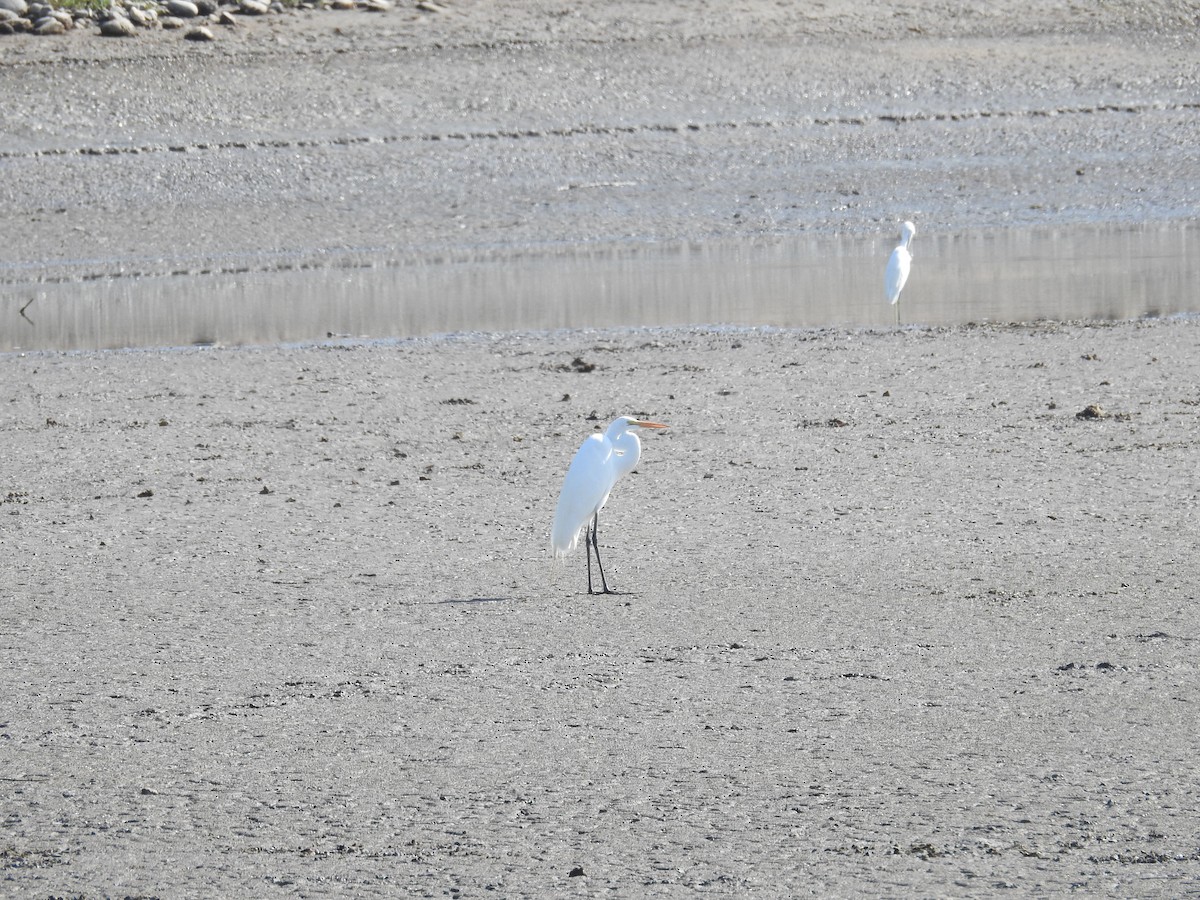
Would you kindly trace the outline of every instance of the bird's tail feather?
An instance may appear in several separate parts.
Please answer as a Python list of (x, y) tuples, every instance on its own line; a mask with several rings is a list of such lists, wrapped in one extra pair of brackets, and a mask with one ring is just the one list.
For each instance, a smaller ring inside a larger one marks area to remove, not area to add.
[(566, 533), (566, 529), (556, 522), (551, 534), (550, 548), (556, 558), (563, 558), (573, 552), (577, 546), (582, 528), (578, 527), (571, 533)]

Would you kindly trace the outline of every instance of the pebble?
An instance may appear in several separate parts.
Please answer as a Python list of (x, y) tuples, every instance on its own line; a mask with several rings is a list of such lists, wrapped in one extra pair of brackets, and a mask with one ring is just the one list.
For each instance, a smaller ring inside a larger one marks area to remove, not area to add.
[(29, 9), (26, 0), (0, 0), (0, 9), (7, 10), (16, 14), (16, 18), (24, 18)]
[(239, 9), (243, 14), (252, 15), (263, 15), (267, 14), (269, 10), (268, 5), (260, 0), (240, 0)]
[(200, 26), (191, 29), (184, 34), (185, 39), (193, 41), (202, 41), (206, 42), (215, 40), (215, 36), (211, 30), (204, 26)]
[(168, 15), (159, 19), (160, 25), (164, 30), (172, 30), (182, 28), (185, 24), (183, 20), (177, 17)]
[(199, 11), (197, 5), (189, 0), (167, 0), (166, 7), (167, 12), (171, 15), (180, 18), (193, 18), (199, 15)]
[(136, 35), (136, 26), (128, 19), (120, 15), (115, 15), (110, 18), (100, 23), (100, 35), (110, 37), (129, 37)]

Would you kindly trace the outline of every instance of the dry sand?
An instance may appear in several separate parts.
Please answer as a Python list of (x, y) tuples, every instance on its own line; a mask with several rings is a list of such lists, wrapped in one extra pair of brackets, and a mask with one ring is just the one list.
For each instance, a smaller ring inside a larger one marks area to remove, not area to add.
[[(0, 504), (4, 600), (0, 610), (0, 893), (15, 896), (1026, 896), (1183, 896), (1200, 883), (1197, 451), (1200, 441), (1200, 321), (888, 331), (621, 330), (290, 347), (0, 356), (5, 449)], [(1172, 66), (1193, 90), (1193, 6), (1139, 3), (1134, 23), (1045, 4), (996, 4), (994, 18), (944, 5), (866, 6), (805, 24), (772, 5), (689, 5), (564, 5), (548, 50), (569, 74), (576, 56), (654, 47), (693, 74), (727, 51), (721, 28), (752, 50), (794, 43), (836, 67), (821, 77), (853, 87), (872, 45), (929, 60), (949, 87), (1001, 77), (994, 55), (1049, 74), (1028, 105), (1092, 92), (1167, 98), (1125, 119), (1147, 129), (1101, 153), (1160, 198), (1191, 196), (1196, 147), (1154, 141), (1192, 133), (1196, 117), (1165, 88)], [(40, 139), (24, 104), (13, 111), (7, 173), (64, 163), (68, 179), (42, 213), (8, 177), (6, 263), (53, 274), (53, 260), (91, 258), (98, 272), (137, 253), (169, 260), (192, 230), (199, 254), (299, 250), (307, 213), (323, 247), (358, 241), (355, 201), (366, 229), (385, 220), (370, 177), (342, 208), (300, 188), (251, 209), (243, 189), (281, 160), (265, 141), (214, 153), (229, 181), (179, 196), (180, 218), (169, 215), (167, 187), (119, 200), (172, 153), (154, 149), (155, 109), (135, 93), (185, 72), (193, 97), (288, 73), (284, 50), (211, 51), (233, 73), (221, 82), (182, 45), (143, 42), (131, 50), (77, 35), (69, 66), (6, 56), (4, 97), (21, 72), (98, 78), (98, 104), (119, 105), (104, 72), (161, 73), (132, 83), (125, 107), (136, 153), (54, 155), (51, 145), (77, 146), (86, 125), (46, 118)], [(1038, 210), (1006, 197), (1006, 177), (980, 184), (980, 203), (929, 199), (945, 227), (1001, 224), (1006, 210), (1054, 221), (1178, 214), (1118, 176), (1072, 207), (1077, 152), (1122, 130), (1107, 114), (1081, 114), (1052, 134), (1039, 116), (1010, 115), (1000, 127), (956, 135), (999, 172), (1021, 168), (999, 149), (1037, 134), (1070, 168), (1045, 174), (1068, 201)], [(674, 427), (646, 438), (642, 465), (615, 490), (600, 533), (617, 596), (586, 597), (582, 558), (552, 564), (546, 545), (558, 485), (571, 454), (590, 429), (623, 412), (650, 415)], [(639, 237), (739, 232), (722, 197), (690, 217), (653, 216), (655, 175), (680, 170), (667, 154), (637, 176), (646, 192), (589, 207), (605, 215), (567, 237), (586, 241), (626, 225)], [(519, 37), (482, 38), (511, 12), (470, 3), (454, 10), (466, 50), (428, 41), (426, 60), (512, 59)], [(863, 125), (867, 175), (936, 169), (939, 123), (889, 152), (877, 121)], [(565, 135), (538, 145), (559, 168), (541, 180), (497, 180), (483, 207), (501, 215), (551, 191), (574, 147)], [(731, 144), (680, 150), (704, 177), (668, 181), (667, 195), (681, 197), (724, 167), (751, 184)], [(822, 228), (895, 215), (913, 198), (903, 190), (877, 200), (863, 187), (864, 209), (829, 213)], [(551, 241), (572, 208), (518, 220), (523, 241)], [(609, 153), (652, 154), (662, 131), (609, 133)], [(226, 117), (210, 141), (301, 126)], [(76, 209), (80, 245), (56, 245), (57, 205)], [(396, 43), (378, 42), (334, 58), (381, 66)], [(198, 155), (205, 120), (182, 103), (179, 124)], [(606, 44), (587, 27), (606, 6), (622, 40)], [(303, 45), (318, 18), (269, 28)], [(435, 178), (425, 195), (428, 228), (443, 228)], [(482, 241), (490, 222), (464, 216), (462, 242)], [(425, 135), (457, 127), (431, 105)], [(281, 149), (303, 167), (305, 147), (280, 134)], [(529, 4), (517, 14), (550, 19), (551, 4)], [(757, 130), (786, 146), (794, 127)], [(418, 233), (425, 220), (413, 215), (394, 240)], [(272, 227), (238, 231), (251, 212)], [(331, 176), (345, 187), (370, 166)], [(1050, 40), (1065, 57), (1029, 53)]]

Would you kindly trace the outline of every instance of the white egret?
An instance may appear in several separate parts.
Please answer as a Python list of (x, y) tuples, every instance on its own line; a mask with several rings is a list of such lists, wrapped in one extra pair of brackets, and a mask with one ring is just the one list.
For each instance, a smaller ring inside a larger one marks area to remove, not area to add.
[[(619, 478), (633, 470), (640, 459), (641, 443), (637, 433), (639, 429), (665, 429), (668, 425), (621, 415), (610, 424), (604, 434), (595, 433), (586, 438), (570, 462), (559, 498), (551, 533), (551, 549), (556, 557), (564, 557), (576, 548), (581, 531), (585, 530), (584, 540), (587, 552), (588, 593), (614, 593), (607, 585), (602, 566), (597, 538), (598, 514)], [(598, 592), (593, 590), (591, 567), (591, 554), (594, 549), (603, 589)]]
[(902, 224), (901, 241), (892, 252), (887, 265), (885, 275), (885, 296), (889, 303), (895, 307), (896, 324), (899, 325), (899, 298), (910, 272), (912, 256), (908, 246), (916, 231), (914, 224), (910, 221), (906, 221)]

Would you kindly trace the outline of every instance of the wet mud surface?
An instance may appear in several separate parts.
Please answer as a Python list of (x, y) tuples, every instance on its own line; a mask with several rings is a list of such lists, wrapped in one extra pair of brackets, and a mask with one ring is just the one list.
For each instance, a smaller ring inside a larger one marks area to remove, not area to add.
[(1182, 3), (1095, 12), (1043, 4), (993, 7), (986, 16), (946, 4), (829, 4), (808, 12), (763, 4), (655, 8), (640, 4), (528, 3), (516, 8), (461, 2), (439, 15), (402, 7), (387, 15), (323, 12), (272, 18), (226, 32), (216, 44), (196, 45), (165, 33), (119, 42), (83, 34), (6, 40), (0, 83), (6, 102), (6, 135), (0, 150), (0, 205), (8, 238), (0, 248), (0, 278), (9, 283), (177, 272), (237, 271), (335, 263), (349, 254), (385, 259), (451, 251), (622, 241), (695, 240), (782, 233), (890, 234), (902, 219), (916, 220), (923, 234), (1021, 226), (1169, 221), (1194, 217), (1200, 180), (1195, 87), (1200, 64), (1193, 9)]
[[(6, 787), (0, 861), (8, 889), (24, 895), (543, 896), (1083, 893), (1106, 896), (1174, 896), (1197, 878), (1196, 667), (1198, 339), (1194, 321), (1097, 327), (982, 328), (910, 333), (620, 331), (280, 349), (12, 355), (1, 358), (10, 450), (0, 517), (5, 550), (0, 745)], [(587, 598), (582, 556), (556, 566), (545, 547), (559, 482), (576, 445), (594, 427), (623, 412), (652, 416), (674, 427), (646, 438), (640, 467), (613, 491), (601, 532), (616, 597)]]
[[(1017, 896), (1178, 896), (1200, 880), (1196, 584), (1200, 353), (1195, 319), (896, 331), (624, 329), (232, 349), (0, 354), (6, 452), (0, 484), (0, 892), (23, 896)], [(317, 265), (332, 260), (621, 240), (697, 240), (777, 233), (886, 234), (911, 217), (925, 235), (992, 227), (1182, 221), (1194, 216), (1198, 171), (1194, 8), (1177, 2), (1063, 10), (1057, 3), (990, 4), (986, 15), (949, 4), (457, 4), (438, 15), (322, 13), (256, 24), (204, 47), (160, 38), (116, 43), (85, 34), (0, 44), (6, 134), (0, 147), (0, 286)], [(620, 596), (586, 598), (581, 557), (555, 566), (545, 546), (560, 478), (588, 431), (625, 412), (668, 422), (605, 508), (605, 564)]]

